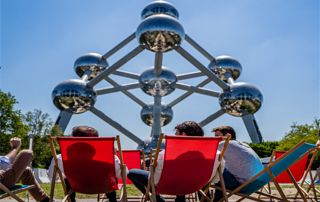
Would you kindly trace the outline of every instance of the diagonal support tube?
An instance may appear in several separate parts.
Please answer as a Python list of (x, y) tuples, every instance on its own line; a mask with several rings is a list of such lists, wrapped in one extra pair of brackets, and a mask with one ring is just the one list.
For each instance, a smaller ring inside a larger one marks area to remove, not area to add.
[(193, 47), (197, 50), (205, 57), (211, 62), (211, 61), (215, 61), (215, 58), (210, 54), (203, 48), (190, 37), (186, 34), (185, 36), (185, 40)]
[(195, 58), (189, 53), (186, 50), (179, 46), (175, 50), (187, 60), (202, 72), (206, 75), (214, 82), (220, 87), (224, 90), (227, 90), (229, 87), (226, 83), (219, 79), (216, 75), (203, 65)]
[[(195, 92), (188, 91), (190, 92), (187, 92), (182, 95), (174, 100), (170, 103), (167, 105), (170, 107), (172, 107), (188, 97), (194, 93)], [(196, 87), (202, 87), (206, 85), (212, 81), (208, 78), (207, 79), (198, 84)]]
[[(122, 88), (121, 92), (128, 96), (128, 97), (134, 101), (142, 107), (144, 107), (146, 104), (137, 97), (128, 91), (123, 89)], [(109, 77), (106, 77), (105, 80), (115, 87), (120, 86), (119, 84)]]
[(102, 112), (94, 107), (90, 108), (90, 110), (92, 113), (96, 115), (107, 123), (111, 126), (113, 127), (128, 137), (139, 145), (142, 145), (144, 142), (139, 138), (132, 133), (126, 129), (121, 125), (115, 121), (113, 120)]
[(94, 78), (87, 83), (88, 88), (89, 87), (92, 87), (96, 85), (96, 84), (102, 80), (107, 76), (118, 69), (119, 68), (134, 57), (136, 56), (144, 50), (144, 48), (140, 45), (134, 49), (111, 66), (102, 72)]
[(140, 76), (139, 74), (129, 72), (125, 71), (124, 71), (117, 70), (112, 73), (113, 74), (119, 76), (120, 76), (132, 79), (138, 80)]
[(189, 85), (180, 83), (176, 83), (176, 88), (183, 90), (185, 90), (191, 92), (195, 92), (197, 93), (206, 95), (215, 97), (219, 97), (220, 93), (218, 92), (207, 89), (202, 88)]
[(114, 87), (101, 89), (97, 89), (96, 91), (97, 95), (107, 94), (116, 92), (121, 91), (133, 89), (140, 88), (140, 84), (138, 83), (131, 83), (133, 84), (120, 85)]
[(109, 58), (109, 57), (122, 48), (130, 42), (135, 38), (135, 33), (133, 33), (117, 45), (102, 56), (105, 59)]
[(57, 119), (54, 125), (58, 125), (59, 126), (61, 131), (63, 132), (61, 133), (64, 133), (66, 128), (67, 128), (67, 126), (73, 114), (71, 111), (67, 110), (60, 111), (60, 114), (59, 114)]
[(201, 72), (191, 72), (193, 73), (189, 73), (177, 75), (177, 80), (182, 80), (195, 78), (200, 77), (205, 75)]
[(208, 124), (212, 122), (212, 121), (216, 119), (225, 113), (226, 112), (222, 109), (219, 110), (206, 118), (198, 124), (202, 127), (203, 127)]

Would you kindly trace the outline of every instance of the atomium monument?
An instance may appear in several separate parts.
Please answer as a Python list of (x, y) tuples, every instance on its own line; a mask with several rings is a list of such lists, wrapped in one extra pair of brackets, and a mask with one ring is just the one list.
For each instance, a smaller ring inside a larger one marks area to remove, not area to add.
[[(53, 103), (61, 111), (56, 121), (57, 125), (64, 131), (73, 115), (90, 111), (123, 134), (138, 144), (138, 147), (148, 150), (156, 147), (158, 138), (161, 133), (161, 128), (167, 124), (173, 119), (174, 111), (173, 107), (194, 93), (215, 97), (218, 99), (221, 108), (199, 122), (201, 126), (205, 126), (226, 113), (232, 116), (241, 117), (253, 142), (258, 143), (263, 140), (253, 114), (260, 109), (263, 99), (261, 92), (254, 85), (242, 82), (236, 82), (242, 71), (242, 66), (237, 60), (229, 56), (220, 56), (214, 57), (187, 35), (183, 27), (180, 23), (178, 10), (169, 2), (158, 0), (148, 4), (141, 12), (141, 22), (137, 27), (136, 31), (103, 55), (96, 53), (88, 53), (78, 58), (74, 64), (74, 70), (81, 79), (71, 79), (58, 84), (52, 92)], [(96, 101), (100, 95), (110, 94), (115, 92), (122, 92), (141, 107), (140, 117), (145, 124), (151, 127), (151, 135), (149, 139), (143, 141), (137, 136), (94, 106)], [(164, 54), (170, 51), (175, 51), (194, 66), (197, 72), (175, 75), (174, 70), (162, 65)], [(119, 70), (123, 65), (140, 54), (143, 50), (154, 52), (154, 63), (140, 75), (135, 73)], [(107, 59), (121, 49), (134, 40), (137, 39), (137, 47), (114, 63), (109, 66)], [(187, 43), (209, 60), (207, 64), (203, 64), (180, 45)], [(153, 97), (154, 102), (149, 105), (129, 91), (138, 87), (146, 94)], [(176, 89), (187, 91), (168, 104), (162, 103), (162, 98), (173, 93)], [(136, 80), (135, 83), (120, 85), (109, 76), (115, 75)], [(182, 83), (183, 80), (190, 79), (204, 76), (206, 78), (196, 85), (189, 85)], [(222, 89), (220, 93), (203, 87), (212, 82)], [(108, 82), (112, 87), (100, 89), (94, 87), (100, 82)]]

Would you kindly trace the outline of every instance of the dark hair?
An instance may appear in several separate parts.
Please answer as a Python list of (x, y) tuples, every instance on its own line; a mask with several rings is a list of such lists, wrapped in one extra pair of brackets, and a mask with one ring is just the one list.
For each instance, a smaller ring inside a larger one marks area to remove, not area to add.
[(175, 126), (175, 129), (179, 131), (180, 133), (184, 133), (188, 136), (204, 136), (204, 132), (200, 125), (197, 123), (193, 121), (186, 121), (182, 123)]
[(214, 132), (219, 131), (224, 135), (228, 134), (228, 132), (231, 136), (231, 139), (234, 140), (236, 139), (236, 134), (233, 128), (229, 126), (221, 126), (216, 128), (215, 128), (211, 131)]
[(98, 137), (99, 135), (97, 130), (92, 127), (88, 126), (77, 126), (72, 129), (72, 136), (77, 137)]

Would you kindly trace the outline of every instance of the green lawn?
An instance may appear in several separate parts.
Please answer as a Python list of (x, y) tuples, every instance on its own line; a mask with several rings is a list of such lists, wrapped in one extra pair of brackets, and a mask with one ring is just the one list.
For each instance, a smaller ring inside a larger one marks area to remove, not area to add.
[[(55, 190), (54, 198), (61, 199), (64, 197), (63, 189), (61, 183), (56, 183)], [(127, 190), (128, 196), (140, 196), (142, 195), (140, 191), (133, 186), (135, 185), (127, 185)], [(93, 195), (79, 194), (77, 193), (76, 197), (81, 199), (86, 198), (96, 198), (97, 196), (98, 195)], [(50, 192), (51, 184), (41, 184), (41, 186), (46, 192), (49, 196)], [(117, 194), (119, 194), (119, 191), (117, 191)]]

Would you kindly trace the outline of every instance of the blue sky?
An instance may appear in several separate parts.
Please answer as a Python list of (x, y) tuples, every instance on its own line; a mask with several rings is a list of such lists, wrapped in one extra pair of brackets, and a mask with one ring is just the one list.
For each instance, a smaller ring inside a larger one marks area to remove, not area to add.
[[(315, 0), (253, 0), (227, 1), (205, 0), (201, 1), (187, 0), (173, 0), (172, 2), (180, 13), (180, 21), (188, 35), (214, 56), (225, 55), (233, 56), (242, 64), (243, 70), (238, 81), (248, 82), (259, 88), (264, 97), (263, 105), (255, 116), (265, 140), (280, 140), (295, 122), (299, 124), (310, 123), (320, 115), (319, 58), (319, 1)], [(50, 114), (54, 121), (60, 112), (54, 106), (51, 99), (51, 92), (56, 85), (67, 79), (78, 78), (73, 69), (73, 62), (86, 52), (96, 52), (104, 54), (122, 40), (135, 31), (141, 21), (140, 12), (149, 1), (144, 0), (136, 1), (121, 0), (111, 1), (94, 0), (88, 1), (64, 0), (1, 0), (1, 52), (0, 89), (13, 94), (20, 103), (15, 107), (25, 112), (39, 109)], [(140, 107), (121, 93), (99, 96), (95, 106), (106, 114), (143, 139), (149, 136), (151, 129), (140, 120)], [(218, 99), (202, 95), (195, 94), (173, 108), (174, 117), (170, 124), (163, 128), (164, 133), (171, 134), (176, 124), (186, 120), (200, 121), (219, 109)], [(89, 112), (78, 115), (74, 115), (66, 131), (69, 134), (73, 125), (86, 124), (96, 127), (103, 136), (115, 135), (120, 133)], [(239, 140), (250, 141), (242, 119), (225, 114), (204, 128), (206, 134), (210, 136), (210, 129), (220, 125), (231, 125), (237, 130)], [(174, 51), (165, 54), (163, 64), (177, 74), (198, 71)], [(153, 53), (145, 51), (125, 65), (121, 69), (139, 74), (153, 65)], [(136, 40), (107, 60), (112, 64), (139, 44)], [(210, 62), (194, 50), (185, 42), (181, 45), (196, 56), (205, 66)], [(146, 95), (139, 89), (131, 91), (149, 104), (153, 101), (152, 97)], [(166, 104), (183, 93), (180, 89), (162, 99)], [(136, 148), (135, 143), (124, 136), (120, 136), (125, 148)], [(113, 77), (120, 83), (124, 84), (134, 81)], [(221, 91), (214, 83), (205, 87)], [(201, 80), (195, 79), (185, 83), (196, 85)], [(101, 83), (96, 87), (107, 87), (108, 83)]]

